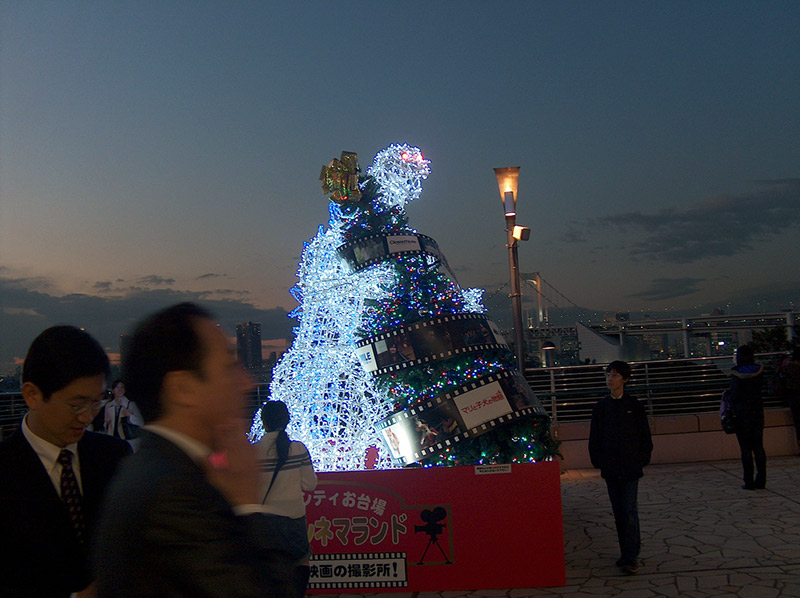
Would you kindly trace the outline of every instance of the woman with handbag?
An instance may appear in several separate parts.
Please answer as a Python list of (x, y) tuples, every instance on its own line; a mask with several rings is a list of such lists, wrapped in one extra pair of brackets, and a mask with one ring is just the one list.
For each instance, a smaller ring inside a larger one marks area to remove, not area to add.
[(755, 353), (750, 345), (742, 345), (737, 350), (735, 358), (736, 365), (731, 371), (731, 382), (728, 392), (728, 398), (734, 414), (734, 429), (740, 448), (743, 471), (743, 489), (752, 490), (766, 488), (766, 455), (763, 443), (764, 421), (764, 411), (762, 399), (763, 365), (755, 363)]
[(105, 406), (105, 433), (126, 440), (131, 446), (135, 453), (138, 449), (139, 441), (138, 432), (144, 421), (139, 409), (135, 402), (131, 401), (125, 395), (125, 385), (121, 379), (115, 379), (111, 386), (113, 398)]
[(285, 595), (300, 598), (305, 595), (310, 573), (309, 560), (311, 555), (305, 513), (304, 491), (312, 491), (316, 487), (317, 479), (307, 448), (300, 442), (290, 440), (285, 430), (289, 422), (288, 409), (282, 401), (267, 401), (261, 408), (262, 423), (266, 433), (256, 445), (261, 481), (262, 510), (267, 513), (283, 543), (282, 549), (287, 550), (296, 562)]

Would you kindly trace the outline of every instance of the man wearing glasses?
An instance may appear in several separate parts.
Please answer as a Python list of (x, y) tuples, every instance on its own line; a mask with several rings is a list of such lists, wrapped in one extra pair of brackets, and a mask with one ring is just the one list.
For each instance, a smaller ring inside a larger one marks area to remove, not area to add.
[(92, 596), (94, 591), (88, 563), (89, 545), (102, 495), (120, 460), (131, 452), (130, 446), (122, 440), (86, 430), (102, 405), (109, 372), (109, 360), (99, 343), (83, 330), (70, 326), (55, 326), (44, 331), (34, 340), (24, 361), (22, 395), (29, 409), (16, 432), (0, 444), (0, 533), (7, 550), (0, 563), (0, 594), (8, 598), (38, 597), (57, 598)]

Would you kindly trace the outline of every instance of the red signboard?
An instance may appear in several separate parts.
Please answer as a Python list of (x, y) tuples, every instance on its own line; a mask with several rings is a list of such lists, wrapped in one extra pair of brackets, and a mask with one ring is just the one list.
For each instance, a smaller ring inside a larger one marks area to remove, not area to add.
[(565, 578), (559, 463), (546, 463), (320, 473), (317, 490), (306, 494), (308, 523), (313, 553), (310, 589), (327, 593), (358, 588), (403, 591), (436, 591), (561, 586)]

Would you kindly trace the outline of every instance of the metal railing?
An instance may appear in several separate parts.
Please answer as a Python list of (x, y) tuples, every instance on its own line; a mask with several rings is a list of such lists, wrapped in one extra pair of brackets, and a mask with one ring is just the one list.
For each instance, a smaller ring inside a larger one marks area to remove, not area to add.
[[(722, 393), (730, 384), (730, 370), (733, 365), (732, 356), (651, 361), (631, 363), (632, 375), (626, 389), (640, 399), (646, 400), (649, 416), (667, 416), (694, 413), (718, 412)], [(605, 364), (544, 368), (527, 370), (525, 376), (529, 384), (555, 423), (571, 421), (586, 421), (590, 419), (593, 405), (607, 393), (604, 376)], [(770, 382), (781, 360), (785, 357), (785, 353), (766, 353), (757, 355), (757, 361), (765, 366), (763, 395), (765, 408), (783, 407), (782, 398), (772, 394)]]
[(19, 390), (12, 391), (0, 391), (0, 439), (9, 435), (17, 426), (19, 422), (28, 409)]
[[(718, 357), (666, 360), (631, 363), (632, 377), (626, 388), (638, 398), (646, 400), (649, 416), (666, 416), (683, 414), (715, 412), (719, 409), (721, 394), (730, 385), (730, 369), (733, 365), (731, 356)], [(554, 423), (572, 421), (589, 421), (593, 404), (607, 392), (604, 375), (605, 364), (528, 369), (524, 375)], [(0, 431), (6, 435), (15, 428), (27, 409), (19, 391), (0, 391)], [(783, 400), (770, 392), (770, 382), (784, 353), (765, 353), (757, 355), (757, 360), (765, 366), (763, 395), (765, 408), (783, 407)], [(245, 417), (250, 418), (269, 395), (268, 384), (259, 384), (249, 397)]]

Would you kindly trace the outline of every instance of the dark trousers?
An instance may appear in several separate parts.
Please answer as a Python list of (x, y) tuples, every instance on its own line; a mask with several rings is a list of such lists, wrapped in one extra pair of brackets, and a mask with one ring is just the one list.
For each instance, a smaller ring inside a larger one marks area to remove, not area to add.
[[(756, 413), (737, 414), (735, 427), (736, 435), (740, 448), (743, 471), (743, 480), (746, 486), (763, 488), (766, 483), (766, 455), (763, 443), (764, 417), (763, 413)], [(754, 460), (755, 462), (755, 478), (754, 475)]]
[(300, 565), (295, 568), (293, 576), (293, 589), (294, 591), (293, 596), (296, 598), (303, 598), (306, 594), (310, 576), (310, 567), (307, 565)]
[(606, 479), (607, 488), (615, 520), (621, 554), (621, 561), (632, 562), (638, 558), (641, 544), (638, 511), (638, 479), (626, 480)]
[(800, 446), (800, 391), (790, 390), (787, 399), (792, 415), (798, 446)]

